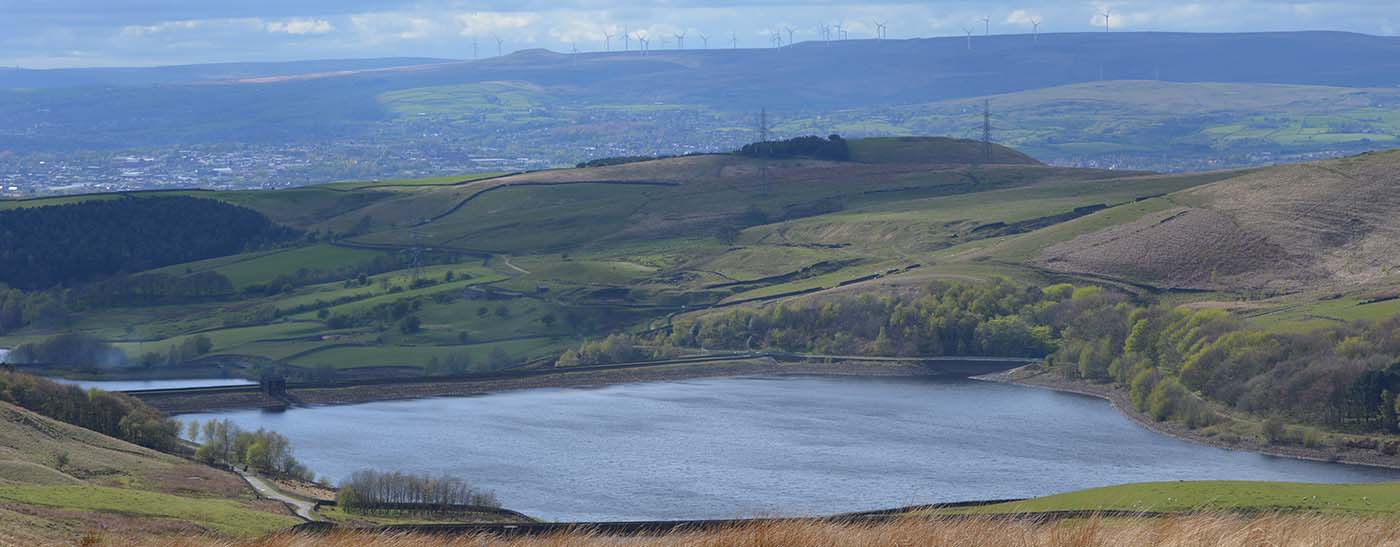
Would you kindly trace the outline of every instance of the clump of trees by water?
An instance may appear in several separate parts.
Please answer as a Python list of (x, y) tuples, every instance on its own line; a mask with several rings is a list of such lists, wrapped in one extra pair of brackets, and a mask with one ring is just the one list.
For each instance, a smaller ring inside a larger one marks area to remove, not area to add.
[(557, 367), (618, 363), (668, 357), (675, 353), (674, 348), (662, 348), (648, 347), (646, 341), (634, 336), (622, 333), (615, 333), (601, 340), (584, 342), (579, 348), (566, 350), (556, 361)]
[(840, 295), (818, 300), (759, 308), (742, 308), (697, 319), (676, 321), (670, 334), (657, 341), (677, 347), (735, 350), (771, 350), (789, 352), (855, 355), (908, 356), (977, 355), (983, 356), (1042, 357), (1055, 349), (1055, 339), (1043, 316), (1053, 314), (1056, 306), (1071, 299), (1072, 292), (1017, 286), (1003, 279), (984, 284), (934, 283), (915, 294), (902, 296)]
[(289, 440), (281, 434), (263, 429), (251, 431), (242, 428), (228, 419), (218, 420), (212, 419), (203, 423), (191, 422), (187, 433), (189, 440), (200, 443), (194, 457), (205, 463), (241, 467), (262, 473), (277, 475), (311, 481), (315, 479), (314, 474), (295, 457)]
[(170, 450), (178, 445), (179, 423), (163, 415), (139, 400), (124, 394), (114, 393), (93, 389), (85, 390), (76, 386), (58, 383), (41, 377), (0, 369), (0, 400), (57, 420), (153, 449)]
[(40, 340), (21, 344), (11, 351), (8, 357), (9, 362), (18, 364), (35, 363), (62, 365), (73, 365), (83, 368), (96, 368), (104, 366), (119, 366), (126, 363), (127, 357), (122, 350), (103, 340), (84, 333), (63, 333)]
[[(1103, 288), (1060, 285), (1029, 287), (998, 280), (985, 283), (936, 282), (913, 292), (888, 296), (843, 294), (759, 308), (740, 308), (675, 322), (670, 332), (646, 337), (616, 335), (566, 352), (556, 364), (566, 366), (638, 360), (698, 349), (887, 356), (973, 356), (1044, 357), (1050, 370), (1067, 378), (1114, 383), (1127, 391), (1134, 406), (1158, 420), (1172, 420), (1197, 428), (1210, 428), (1230, 419), (1222, 411), (1240, 411), (1286, 424), (1305, 424), (1361, 433), (1400, 432), (1400, 319), (1342, 324), (1303, 333), (1278, 333), (1259, 330), (1227, 312), (1144, 302)], [(1308, 431), (1285, 428), (1251, 432), (1270, 441), (1308, 444)]]
[(445, 475), (437, 477), (424, 474), (362, 470), (356, 472), (340, 484), (337, 494), (337, 505), (348, 512), (397, 511), (410, 510), (439, 511), (468, 506), (499, 508), (500, 504), (494, 492), (479, 489), (462, 479)]
[(1359, 432), (1397, 432), (1395, 393), (1400, 393), (1400, 318), (1338, 325), (1302, 333), (1274, 333), (1251, 328), (1244, 321), (1221, 310), (1129, 304), (1122, 298), (1105, 293), (1076, 311), (1048, 365), (1067, 377), (1114, 382), (1129, 389), (1133, 404), (1160, 420), (1173, 419), (1201, 428), (1219, 420), (1202, 399), (1256, 415)]

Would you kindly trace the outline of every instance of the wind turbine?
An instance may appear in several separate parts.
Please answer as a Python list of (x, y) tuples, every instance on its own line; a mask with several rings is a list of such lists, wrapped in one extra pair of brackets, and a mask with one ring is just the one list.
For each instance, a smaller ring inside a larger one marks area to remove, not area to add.
[(1111, 21), (1112, 7), (1106, 7), (1104, 11), (1100, 14), (1104, 19), (1106, 32), (1111, 32)]
[(794, 36), (795, 30), (790, 27), (784, 27), (784, 29), (788, 35), (788, 44), (791, 45), (794, 43)]
[(1038, 42), (1038, 30), (1042, 22), (1042, 20), (1038, 17), (1033, 17), (1029, 19), (1033, 27), (1033, 41)]
[(687, 34), (686, 32), (681, 32), (679, 33), (673, 34), (677, 41), (677, 49), (685, 50), (685, 38)]
[(708, 35), (704, 33), (700, 33), (698, 36), (702, 41), (704, 49), (709, 49), (708, 42)]
[(972, 37), (975, 30), (971, 27), (964, 26), (963, 29), (966, 34), (967, 40), (967, 49), (972, 51)]
[(611, 40), (615, 36), (607, 31), (604, 31), (605, 39), (605, 47), (606, 51), (611, 52)]
[(737, 49), (737, 33), (732, 32), (731, 35), (731, 43), (732, 49)]
[(823, 42), (829, 42), (831, 38), (831, 26), (823, 22), (819, 24), (819, 29)]
[(881, 40), (887, 38), (887, 24), (879, 20), (872, 20), (876, 28), (876, 38)]
[(573, 66), (577, 67), (580, 50), (577, 47), (576, 42), (571, 42), (572, 62)]
[(631, 39), (630, 32), (627, 26), (624, 26), (624, 30), (622, 35), (624, 42), (624, 51), (630, 51), (630, 43)]
[(479, 59), (479, 41), (477, 37), (473, 37), (472, 45), (473, 49), (473, 59)]
[(837, 38), (839, 40), (844, 40), (843, 22), (838, 22), (833, 25), (836, 32)]
[(497, 35), (492, 34), (497, 44), (498, 53), (498, 57), (503, 55), (503, 40)]
[(990, 17), (983, 16), (982, 20), (985, 26), (985, 35), (988, 36), (990, 35)]
[(775, 48), (782, 48), (782, 35), (780, 31), (774, 30), (770, 30), (770, 45)]

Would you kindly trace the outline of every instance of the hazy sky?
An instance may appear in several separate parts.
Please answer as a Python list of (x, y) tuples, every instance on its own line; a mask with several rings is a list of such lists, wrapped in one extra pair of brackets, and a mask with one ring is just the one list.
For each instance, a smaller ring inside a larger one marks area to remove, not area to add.
[[(888, 21), (890, 38), (956, 35), (969, 26), (981, 29), (983, 17), (991, 17), (993, 33), (1029, 33), (1032, 18), (1043, 19), (1042, 32), (1103, 30), (1102, 9), (1111, 6), (1113, 30), (1210, 32), (1321, 29), (1388, 35), (1400, 33), (1400, 0), (1321, 0), (1306, 2), (1263, 0), (1220, 0), (1193, 2), (1176, 0), (971, 2), (954, 0), (800, 1), (677, 0), (642, 2), (587, 0), (0, 0), (0, 66), (49, 67), (150, 65), (207, 62), (398, 56), (472, 58), (474, 38), (483, 57), (496, 54), (495, 35), (504, 40), (504, 51), (541, 47), (567, 52), (574, 45), (584, 52), (604, 49), (604, 31), (651, 34), (653, 48), (675, 46), (675, 33), (686, 32), (686, 47), (702, 47), (701, 33), (709, 35), (709, 47), (729, 47), (732, 35), (742, 46), (767, 46), (770, 29), (791, 28), (797, 41), (817, 39), (819, 24), (843, 21), (851, 39), (872, 37), (875, 19)], [(612, 47), (622, 48), (618, 37)]]

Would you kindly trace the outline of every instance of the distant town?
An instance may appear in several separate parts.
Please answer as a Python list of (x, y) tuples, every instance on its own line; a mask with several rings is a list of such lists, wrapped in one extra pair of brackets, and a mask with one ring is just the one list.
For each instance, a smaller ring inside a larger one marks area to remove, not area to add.
[[(349, 180), (376, 181), (487, 172), (521, 171), (568, 166), (590, 159), (621, 156), (664, 155), (730, 150), (741, 144), (737, 138), (701, 144), (681, 142), (619, 142), (574, 148), (565, 146), (483, 146), (478, 139), (471, 142), (375, 142), (356, 140), (318, 144), (186, 146), (128, 151), (82, 151), (60, 154), (0, 154), (0, 198), (19, 198), (44, 195), (180, 188), (237, 189), (273, 189)], [(1207, 157), (1175, 157), (1161, 158), (1139, 155), (1107, 155), (1079, 158), (1050, 158), (1045, 161), (1058, 166), (1166, 172), (1198, 171), (1317, 160), (1351, 154), (1351, 149), (1282, 155), (1269, 152), (1250, 152)]]

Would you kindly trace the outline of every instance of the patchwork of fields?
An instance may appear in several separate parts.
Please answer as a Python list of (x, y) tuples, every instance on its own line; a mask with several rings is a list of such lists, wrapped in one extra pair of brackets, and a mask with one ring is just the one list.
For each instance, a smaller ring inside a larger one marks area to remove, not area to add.
[[(940, 139), (875, 139), (852, 142), (853, 154), (865, 161), (764, 160), (714, 155), (522, 174), (338, 184), (289, 190), (195, 194), (252, 208), (310, 235), (302, 244), (164, 267), (152, 273), (181, 276), (213, 271), (230, 279), (237, 297), (164, 305), (93, 310), (72, 316), (69, 327), (113, 342), (138, 361), (156, 362), (196, 338), (208, 339), (209, 352), (189, 369), (200, 374), (249, 374), (245, 367), (275, 365), (300, 374), (409, 374), (549, 364), (552, 356), (587, 339), (666, 326), (674, 317), (719, 306), (756, 305), (829, 290), (877, 290), (939, 279), (975, 280), (1001, 276), (1032, 283), (1083, 280), (1236, 310), (1269, 329), (1296, 330), (1337, 321), (1388, 317), (1399, 309), (1384, 297), (1389, 277), (1371, 274), (1372, 283), (1337, 297), (1296, 290), (1261, 292), (1245, 269), (1195, 273), (1210, 282), (1178, 295), (1161, 292), (1183, 285), (1123, 270), (1065, 265), (1046, 250), (1075, 257), (1079, 247), (1098, 250), (1094, 239), (1186, 207), (1219, 207), (1235, 188), (1328, 172), (1310, 167), (1168, 175), (1047, 167), (1007, 149), (997, 149), (997, 163), (967, 163), (980, 144)], [(1361, 177), (1382, 177), (1392, 153), (1337, 164)], [(58, 330), (32, 326), (0, 338), (3, 347), (41, 339)], [(64, 197), (3, 204), (30, 207), (85, 199)], [(152, 192), (86, 199), (142, 199), (171, 193)], [(1335, 176), (1319, 188), (1353, 184)]]

